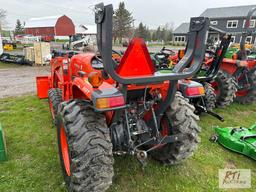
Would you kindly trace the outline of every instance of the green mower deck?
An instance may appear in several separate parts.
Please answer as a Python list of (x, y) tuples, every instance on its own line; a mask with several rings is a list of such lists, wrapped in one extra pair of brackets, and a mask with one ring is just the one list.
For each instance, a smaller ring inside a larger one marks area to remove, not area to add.
[(4, 161), (7, 160), (6, 144), (5, 143), (4, 135), (1, 124), (0, 125), (0, 161)]
[(216, 135), (214, 135), (211, 139), (212, 141), (216, 141), (224, 147), (236, 152), (247, 156), (255, 160), (256, 160), (256, 125), (255, 123), (252, 127), (248, 128), (241, 127), (233, 128), (235, 127), (219, 128), (220, 127), (215, 128)]

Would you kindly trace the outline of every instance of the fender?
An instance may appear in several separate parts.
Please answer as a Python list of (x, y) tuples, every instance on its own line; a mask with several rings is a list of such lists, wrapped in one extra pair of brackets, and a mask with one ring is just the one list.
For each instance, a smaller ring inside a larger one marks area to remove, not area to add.
[(195, 81), (187, 80), (179, 80), (178, 83), (178, 91), (180, 91), (185, 98), (196, 98), (205, 96), (205, 90), (202, 84)]
[(64, 80), (63, 65), (63, 60), (68, 58), (58, 57), (51, 60), (51, 82), (50, 87), (54, 87), (55, 88), (60, 86), (57, 84), (56, 83), (62, 82), (60, 83), (64, 84)]
[(121, 92), (111, 84), (107, 82), (103, 82), (101, 86), (97, 88), (93, 88), (91, 84), (88, 82), (88, 78), (87, 77), (81, 78), (83, 77), (77, 77), (73, 80), (71, 88), (71, 93), (74, 99), (75, 98), (88, 99), (93, 101), (98, 98), (108, 98), (120, 96), (123, 96)]
[(230, 74), (231, 75), (233, 75), (236, 71), (238, 67), (237, 62), (236, 60), (228, 59), (224, 59), (222, 63), (221, 64), (220, 68), (224, 71)]

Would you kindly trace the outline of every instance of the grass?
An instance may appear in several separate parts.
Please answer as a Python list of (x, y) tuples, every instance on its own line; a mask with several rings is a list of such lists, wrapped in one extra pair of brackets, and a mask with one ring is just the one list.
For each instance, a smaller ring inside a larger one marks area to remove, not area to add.
[[(212, 125), (233, 126), (237, 125), (250, 126), (256, 121), (256, 105), (243, 106), (238, 104), (234, 104), (227, 109), (219, 109), (216, 111), (225, 116), (226, 122), (222, 123), (215, 119), (209, 116), (202, 116), (200, 123), (202, 130), (202, 140), (198, 150), (193, 157), (189, 159), (182, 164), (170, 167), (164, 166), (152, 160), (151, 159), (143, 172), (138, 162), (131, 156), (119, 157), (115, 157), (115, 176), (109, 192), (152, 192), (165, 192), (176, 191), (189, 192), (220, 191), (218, 187), (218, 169), (233, 166), (237, 168), (252, 169), (252, 188), (243, 190), (227, 190), (230, 191), (256, 191), (256, 165), (255, 161), (241, 155), (231, 152), (216, 144), (208, 141), (213, 132)], [(32, 192), (50, 191), (59, 192), (66, 191), (63, 181), (62, 175), (59, 163), (56, 140), (56, 132), (50, 116), (47, 101), (38, 99), (34, 96), (25, 96), (16, 98), (6, 98), (0, 100), (0, 120), (6, 133), (9, 161), (0, 163), (0, 191), (7, 192), (25, 191)]]
[(10, 63), (6, 63), (0, 62), (0, 69), (3, 69), (16, 67), (20, 67), (21, 65)]

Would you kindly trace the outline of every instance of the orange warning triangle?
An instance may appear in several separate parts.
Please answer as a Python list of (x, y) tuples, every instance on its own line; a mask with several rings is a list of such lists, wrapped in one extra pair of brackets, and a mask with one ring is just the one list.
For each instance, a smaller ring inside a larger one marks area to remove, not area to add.
[(153, 75), (155, 71), (155, 68), (151, 59), (147, 48), (143, 39), (139, 38), (134, 38), (129, 45), (124, 55), (121, 60), (121, 61), (117, 68), (117, 73), (121, 76), (125, 77), (136, 76), (144, 76)]

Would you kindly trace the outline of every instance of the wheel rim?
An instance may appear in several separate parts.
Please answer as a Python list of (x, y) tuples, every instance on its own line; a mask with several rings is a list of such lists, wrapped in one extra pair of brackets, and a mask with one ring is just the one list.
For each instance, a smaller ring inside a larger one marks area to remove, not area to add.
[(64, 163), (66, 173), (69, 177), (71, 175), (70, 170), (70, 164), (69, 153), (67, 140), (65, 131), (63, 127), (61, 127), (60, 135), (61, 147), (62, 158)]
[[(165, 137), (170, 135), (170, 131), (169, 122), (167, 118), (166, 117), (162, 117), (161, 121), (160, 122), (161, 128), (160, 133), (162, 137)], [(156, 144), (155, 147), (157, 147), (159, 149), (165, 146), (167, 144)]]
[(164, 136), (168, 136), (169, 134), (169, 123), (167, 119), (163, 117), (161, 120), (161, 129), (160, 133), (164, 138)]
[(221, 95), (220, 94), (220, 91), (218, 82), (215, 81), (211, 83), (212, 87), (214, 88), (214, 92), (216, 95), (217, 96)]
[(55, 117), (54, 110), (53, 109), (53, 105), (51, 101), (49, 99), (49, 105), (51, 113), (53, 120)]
[(237, 97), (244, 97), (248, 95), (249, 91), (250, 90), (239, 90), (241, 91), (237, 91), (236, 94)]

